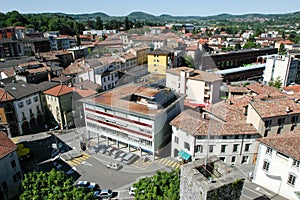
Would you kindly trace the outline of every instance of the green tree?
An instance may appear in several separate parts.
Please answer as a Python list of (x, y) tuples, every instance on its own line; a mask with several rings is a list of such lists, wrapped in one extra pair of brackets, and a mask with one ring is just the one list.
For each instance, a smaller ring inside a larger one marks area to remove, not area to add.
[(170, 171), (172, 172), (157, 171), (155, 175), (151, 177), (146, 177), (141, 179), (136, 183), (132, 186), (136, 187), (135, 194), (135, 199), (146, 199), (153, 200), (151, 199), (160, 200), (179, 200), (180, 196), (179, 197), (180, 181), (179, 175), (180, 171), (181, 170), (178, 169), (174, 170)]
[(259, 45), (253, 42), (247, 42), (243, 47), (243, 49), (245, 49), (258, 48), (259, 46)]
[(126, 17), (124, 22), (125, 26), (125, 30), (129, 30), (131, 28), (131, 24), (128, 18), (129, 17)]
[(70, 177), (69, 179), (64, 172), (52, 169), (50, 172), (32, 172), (24, 174), (24, 178), (22, 182), (23, 192), (18, 199), (22, 200), (33, 199), (33, 200), (52, 199), (58, 199), (69, 200), (67, 199), (79, 200), (83, 199), (84, 200), (95, 199), (92, 192), (87, 191), (82, 188), (77, 188), (72, 185), (73, 181)]
[(282, 43), (281, 42), (279, 49), (279, 53), (281, 54), (285, 54), (286, 52), (285, 45)]
[(281, 77), (277, 77), (275, 80), (271, 79), (268, 83), (268, 85), (276, 88), (279, 89), (282, 87), (282, 83), (283, 84), (281, 79), (279, 78)]
[(95, 25), (95, 29), (100, 30), (104, 29), (103, 28), (103, 22), (101, 18), (102, 17), (96, 17)]
[(240, 50), (241, 48), (241, 44), (240, 43), (236, 43), (234, 49), (236, 50)]

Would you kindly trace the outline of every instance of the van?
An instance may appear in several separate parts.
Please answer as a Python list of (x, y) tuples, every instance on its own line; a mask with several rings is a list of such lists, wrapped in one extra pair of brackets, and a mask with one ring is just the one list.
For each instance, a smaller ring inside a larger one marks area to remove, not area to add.
[(114, 160), (115, 159), (123, 152), (120, 150), (116, 150), (118, 149), (114, 150), (111, 154), (111, 156)]
[(130, 153), (123, 158), (123, 162), (126, 164), (130, 164), (135, 161), (138, 157), (138, 156), (132, 153)]
[(114, 150), (114, 148), (112, 147), (108, 147), (110, 148), (106, 149), (106, 154), (110, 156), (111, 154)]

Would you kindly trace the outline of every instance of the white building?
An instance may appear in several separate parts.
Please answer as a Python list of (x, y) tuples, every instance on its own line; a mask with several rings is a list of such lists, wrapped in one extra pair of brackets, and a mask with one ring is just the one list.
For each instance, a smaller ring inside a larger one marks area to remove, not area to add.
[(15, 144), (9, 139), (5, 133), (1, 131), (0, 134), (0, 184), (0, 199), (7, 200), (16, 198), (19, 193), (20, 193), (22, 178), (22, 173), (17, 154), (17, 148)]
[(176, 68), (168, 69), (166, 75), (166, 86), (178, 93), (187, 95), (187, 99), (201, 103), (207, 103), (212, 104), (219, 101), (220, 86), (223, 80), (220, 76), (213, 73), (197, 70), (185, 67)]
[(23, 81), (16, 81), (4, 85), (4, 89), (12, 95), (16, 99), (13, 103), (15, 111), (18, 124), (18, 127), (20, 135), (39, 132), (44, 129), (44, 119), (42, 107), (41, 105), (40, 94), (38, 86), (34, 84), (29, 84)]
[(272, 137), (262, 138), (258, 140), (260, 142), (259, 146), (257, 162), (255, 168), (253, 175), (253, 182), (266, 188), (288, 199), (293, 200), (299, 200), (300, 194), (300, 173), (299, 169), (300, 163), (300, 131), (296, 131), (289, 134), (277, 135)]
[(279, 77), (282, 82), (282, 87), (287, 86), (293, 83), (295, 83), (299, 61), (300, 60), (296, 59), (289, 55), (290, 56), (279, 55), (275, 55), (267, 58), (265, 72), (264, 70), (263, 80), (264, 84), (268, 84), (271, 80), (275, 80)]
[(159, 154), (159, 150), (167, 144), (171, 139), (171, 128), (169, 123), (174, 117), (180, 113), (183, 108), (183, 101), (184, 97), (175, 94), (168, 89), (156, 89), (143, 86), (139, 86), (136, 84), (131, 84), (116, 88), (113, 90), (102, 93), (91, 97), (84, 100), (84, 105), (86, 124), (86, 128), (89, 134), (96, 134), (99, 136), (107, 138), (107, 142), (114, 141), (117, 145), (122, 144), (127, 145), (129, 149), (131, 147), (153, 154)]
[[(251, 124), (247, 124), (245, 117), (242, 112), (238, 111), (222, 102), (216, 104), (211, 113), (205, 111), (201, 113), (191, 110), (185, 110), (173, 120), (171, 122), (173, 134), (172, 135), (171, 157), (181, 157), (185, 160), (197, 160), (208, 156), (214, 155), (224, 162), (230, 165), (240, 165), (244, 163), (252, 164), (255, 160), (255, 154), (257, 147), (256, 138), (262, 137)], [(226, 112), (226, 116), (221, 116), (219, 115)], [(234, 120), (235, 118), (240, 120)]]

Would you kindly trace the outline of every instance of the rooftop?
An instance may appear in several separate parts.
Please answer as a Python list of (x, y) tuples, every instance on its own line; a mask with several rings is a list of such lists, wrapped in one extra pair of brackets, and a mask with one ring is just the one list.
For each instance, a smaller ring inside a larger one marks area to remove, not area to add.
[(22, 98), (39, 92), (39, 87), (35, 84), (26, 83), (26, 82), (19, 80), (21, 81), (14, 81), (10, 83), (4, 84), (4, 89), (16, 99), (20, 99)]
[[(155, 103), (160, 100), (167, 101), (171, 100), (169, 95), (173, 95), (172, 97), (176, 98), (176, 101), (184, 97), (182, 96), (175, 96), (170, 90), (162, 89), (154, 89), (149, 87), (141, 86), (137, 84), (127, 84), (129, 85), (122, 86), (106, 92), (104, 92), (88, 98), (84, 100), (90, 104), (94, 104), (113, 109), (120, 110), (124, 112), (129, 112), (148, 117), (154, 117), (165, 110), (161, 105), (157, 104), (159, 106), (155, 107)], [(163, 96), (156, 100), (157, 94), (158, 96), (161, 94)], [(149, 103), (148, 101), (153, 101), (154, 104)]]
[(66, 85), (60, 85), (62, 84), (58, 85), (45, 91), (44, 90), (44, 94), (50, 95), (58, 97), (69, 93), (73, 92), (73, 87), (70, 87)]
[(300, 130), (296, 130), (291, 132), (290, 133), (277, 135), (268, 137), (260, 138), (257, 140), (261, 143), (272, 148), (297, 160), (300, 161), (300, 147), (299, 149), (300, 143)]
[(0, 159), (4, 158), (7, 155), (11, 153), (17, 149), (17, 147), (7, 136), (4, 132), (0, 131)]

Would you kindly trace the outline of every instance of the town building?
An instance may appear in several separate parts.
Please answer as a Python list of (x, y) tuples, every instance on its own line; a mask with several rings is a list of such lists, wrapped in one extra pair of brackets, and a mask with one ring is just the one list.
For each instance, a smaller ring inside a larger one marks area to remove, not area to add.
[(17, 154), (17, 147), (7, 136), (4, 132), (0, 131), (0, 169), (1, 167), (0, 174), (0, 199), (6, 200), (13, 199), (17, 198), (18, 194), (21, 192), (22, 172), (19, 162)]
[(151, 73), (166, 74), (166, 70), (172, 68), (173, 68), (173, 54), (170, 52), (166, 50), (157, 49), (153, 51), (151, 51), (148, 55), (148, 72)]
[(21, 42), (16, 38), (16, 34), (15, 27), (2, 27), (4, 28), (0, 28), (0, 58), (13, 57), (17, 57), (24, 54)]
[(180, 200), (185, 200), (196, 199), (198, 200), (203, 199), (207, 200), (224, 199), (239, 200), (241, 196), (244, 180), (240, 174), (237, 170), (219, 160), (217, 157), (211, 156), (182, 165), (181, 169), (180, 178)]
[(192, 101), (195, 101), (200, 104), (203, 103), (212, 104), (220, 100), (220, 86), (222, 82), (222, 77), (216, 74), (208, 72), (193, 69), (185, 67), (179, 67), (177, 68), (167, 69), (166, 74), (166, 87), (170, 88), (176, 92), (182, 94), (186, 94), (186, 98)]
[(271, 137), (263, 138), (258, 139), (259, 143), (258, 155), (257, 160), (253, 174), (253, 182), (274, 192), (288, 199), (293, 200), (298, 200), (300, 196), (300, 173), (299, 169), (300, 165), (300, 133), (298, 129), (297, 131), (293, 131), (287, 134), (283, 134), (277, 135)]
[(268, 57), (266, 62), (266, 66), (263, 77), (263, 83), (267, 85), (270, 82), (275, 80), (279, 78), (279, 79), (282, 83), (282, 87), (284, 87), (295, 83), (300, 63), (299, 64), (299, 59), (295, 58), (290, 55), (286, 56), (282, 55), (275, 55), (271, 57)]
[(73, 127), (74, 127), (73, 115), (72, 110), (73, 110), (72, 106), (73, 100), (72, 102), (73, 89), (72, 87), (65, 85), (61, 84), (44, 91), (43, 93), (44, 93), (48, 110), (47, 114), (50, 115), (50, 119), (52, 120), (52, 124), (57, 124), (62, 129), (67, 129)]
[(159, 155), (159, 150), (171, 141), (171, 128), (169, 123), (174, 117), (180, 113), (183, 108), (183, 102), (184, 96), (173, 93), (169, 88), (161, 89), (152, 88), (135, 84), (124, 85), (113, 90), (101, 93), (84, 100), (86, 127), (88, 134), (96, 134), (107, 139), (107, 142), (114, 141), (117, 145), (121, 144), (138, 149), (154, 155)]
[(260, 135), (253, 125), (246, 123), (246, 116), (243, 115), (242, 111), (237, 110), (234, 106), (228, 105), (224, 102), (221, 102), (214, 105), (210, 112), (202, 110), (199, 112), (189, 109), (185, 110), (169, 123), (172, 125), (172, 137), (171, 156), (179, 159), (185, 161), (197, 160), (205, 157), (208, 155), (215, 155), (221, 160), (229, 165), (240, 165), (245, 163), (250, 164), (255, 163), (257, 146), (255, 139), (261, 137)]
[(13, 104), (16, 116), (17, 125), (18, 129), (18, 133), (11, 133), (17, 135), (36, 133), (40, 131), (44, 130), (44, 119), (38, 86), (34, 84), (30, 84), (23, 81), (13, 81), (13, 82), (5, 84), (3, 88), (6, 91), (14, 98)]
[(146, 63), (147, 63), (147, 57), (150, 52), (150, 47), (145, 47), (147, 46), (143, 47), (143, 46), (141, 47), (136, 47), (129, 50), (129, 52), (133, 53), (136, 57), (137, 61), (137, 65), (142, 65)]

